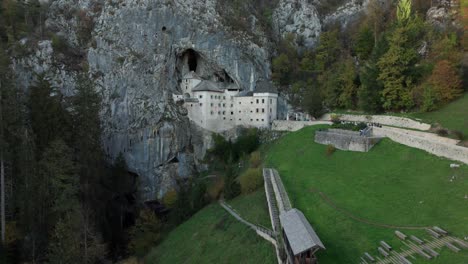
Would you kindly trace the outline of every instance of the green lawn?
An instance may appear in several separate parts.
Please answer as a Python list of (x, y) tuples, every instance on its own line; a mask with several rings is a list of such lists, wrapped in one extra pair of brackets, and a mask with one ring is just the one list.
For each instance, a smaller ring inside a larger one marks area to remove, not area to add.
[[(295, 133), (288, 134), (270, 146), (266, 153), (266, 163), (279, 171), (294, 207), (302, 210), (328, 249), (318, 255), (321, 263), (357, 263), (361, 255), (367, 251), (372, 254), (377, 255), (376, 247), (380, 240), (385, 240), (398, 250), (404, 246), (393, 234), (395, 229), (372, 226), (351, 219), (334, 209), (311, 189), (316, 189), (327, 195), (338, 206), (359, 217), (381, 223), (402, 226), (429, 226), (438, 225), (448, 230), (458, 237), (468, 236), (468, 200), (463, 198), (468, 192), (468, 165), (453, 171), (449, 166), (451, 161), (437, 157), (420, 150), (407, 147), (384, 139), (368, 153), (351, 152), (337, 150), (330, 158), (325, 155), (326, 146), (314, 143), (313, 138), (314, 131), (323, 126), (307, 127)], [(468, 250), (457, 253), (443, 251), (443, 256), (429, 263), (468, 264)], [(414, 234), (427, 239), (424, 231), (400, 230), (408, 234)], [(413, 263), (426, 263), (418, 257)], [(451, 183), (450, 178), (455, 175), (456, 179)]]
[(265, 192), (262, 186), (260, 189), (253, 193), (245, 195), (242, 195), (228, 202), (244, 219), (254, 224), (263, 226), (267, 228), (272, 229)]
[(468, 136), (468, 92), (463, 97), (459, 99), (436, 111), (424, 113), (416, 113), (409, 115), (412, 117), (421, 119), (425, 122), (430, 123), (438, 123), (442, 125), (442, 126), (451, 130), (458, 130), (463, 132), (465, 136)]
[(151, 264), (156, 263), (166, 263), (170, 264), (183, 263), (276, 263), (276, 258), (274, 248), (270, 243), (255, 234), (255, 232), (237, 221), (227, 213), (217, 204), (211, 204), (203, 209), (187, 221), (173, 230), (163, 242), (151, 251), (149, 255), (145, 258), (145, 263)]

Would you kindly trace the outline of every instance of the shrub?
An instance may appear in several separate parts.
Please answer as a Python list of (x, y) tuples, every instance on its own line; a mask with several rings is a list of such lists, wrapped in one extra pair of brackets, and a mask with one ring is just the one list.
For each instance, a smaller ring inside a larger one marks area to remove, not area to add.
[(68, 48), (68, 46), (66, 40), (62, 37), (57, 35), (53, 35), (52, 38), (52, 46), (55, 52), (56, 51), (62, 53), (64, 53)]
[(327, 144), (326, 150), (326, 154), (327, 156), (331, 156), (336, 150), (335, 146), (334, 146), (330, 144), (328, 146)]
[(341, 115), (336, 114), (332, 114), (331, 117), (331, 121), (335, 124), (340, 123), (341, 119), (340, 121)]
[(210, 200), (213, 201), (217, 200), (220, 196), (220, 195), (224, 188), (225, 184), (224, 178), (218, 177), (211, 183), (207, 190), (207, 194), (208, 194)]
[(176, 190), (172, 189), (173, 190), (168, 191), (164, 196), (162, 200), (164, 205), (169, 208), (175, 207), (174, 206), (177, 200), (177, 194)]
[(448, 136), (448, 130), (443, 128), (440, 128), (436, 130), (437, 135), (444, 137)]
[(254, 151), (256, 152), (251, 153), (250, 160), (250, 166), (253, 168), (257, 168), (261, 165), (262, 161), (260, 152), (258, 151)]
[(239, 183), (236, 179), (236, 176), (232, 167), (228, 167), (226, 171), (226, 174), (224, 188), (224, 197), (228, 200), (232, 199), (238, 196), (241, 192), (241, 188)]
[(241, 190), (244, 194), (253, 192), (259, 188), (263, 183), (263, 179), (261, 171), (261, 169), (257, 168), (249, 168), (244, 174), (240, 176), (239, 181), (240, 179)]
[(465, 134), (464, 136), (463, 132), (459, 131), (453, 131), (451, 132), (454, 137), (459, 140), (464, 140), (465, 138)]

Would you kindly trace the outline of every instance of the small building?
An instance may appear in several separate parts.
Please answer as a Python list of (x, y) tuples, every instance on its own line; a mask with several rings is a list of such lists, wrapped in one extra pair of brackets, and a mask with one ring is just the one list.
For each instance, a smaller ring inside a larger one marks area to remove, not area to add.
[(302, 212), (294, 208), (281, 214), (280, 219), (286, 252), (287, 253), (288, 263), (295, 264), (313, 264), (318, 263), (315, 254), (318, 250), (324, 250), (325, 247), (314, 230), (305, 217)]
[(259, 82), (255, 91), (244, 92), (235, 82), (221, 82), (209, 80), (204, 80), (198, 76), (195, 72), (189, 72), (184, 76), (180, 85), (181, 94), (174, 94), (173, 99), (178, 102), (183, 102), (184, 107), (188, 110), (188, 118), (201, 127), (214, 132), (220, 132), (231, 129), (237, 126), (267, 128), (271, 126), (273, 120), (277, 120), (277, 101), (278, 95), (270, 83), (266, 82)]

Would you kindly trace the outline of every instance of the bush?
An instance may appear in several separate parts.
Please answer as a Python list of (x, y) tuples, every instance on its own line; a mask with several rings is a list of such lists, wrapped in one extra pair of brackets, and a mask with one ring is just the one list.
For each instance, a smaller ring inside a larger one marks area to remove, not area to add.
[(454, 137), (459, 140), (464, 140), (465, 138), (465, 134), (464, 136), (463, 132), (459, 131), (453, 131), (451, 132)]
[(252, 168), (256, 168), (260, 167), (260, 166), (262, 162), (261, 155), (259, 151), (254, 151), (256, 152), (251, 153), (250, 160), (250, 165)]
[(54, 51), (62, 53), (66, 52), (66, 51), (68, 48), (67, 41), (62, 37), (57, 35), (53, 35), (52, 38), (52, 46), (54, 50)]
[(263, 185), (263, 179), (262, 175), (261, 170), (260, 168), (250, 168), (242, 175), (239, 177), (241, 188), (241, 192), (244, 194), (253, 192)]
[(241, 192), (241, 188), (239, 183), (236, 179), (236, 176), (233, 169), (230, 166), (226, 171), (226, 175), (224, 187), (224, 195), (225, 199), (229, 200), (234, 198), (238, 196)]
[(437, 135), (444, 137), (448, 136), (448, 130), (443, 128), (440, 128), (436, 130)]
[(335, 124), (336, 124), (340, 123), (341, 119), (340, 121), (341, 115), (336, 114), (332, 114), (331, 117), (331, 121)]
[(329, 156), (331, 156), (336, 150), (335, 146), (331, 145), (330, 143), (329, 145), (327, 145), (326, 151), (326, 155)]
[(168, 191), (164, 196), (162, 200), (164, 205), (168, 208), (173, 208), (177, 200), (177, 194), (176, 190), (172, 189), (173, 190)]
[(207, 190), (207, 194), (208, 194), (210, 200), (213, 201), (217, 200), (220, 196), (220, 195), (224, 188), (225, 184), (224, 178), (218, 177), (211, 183)]

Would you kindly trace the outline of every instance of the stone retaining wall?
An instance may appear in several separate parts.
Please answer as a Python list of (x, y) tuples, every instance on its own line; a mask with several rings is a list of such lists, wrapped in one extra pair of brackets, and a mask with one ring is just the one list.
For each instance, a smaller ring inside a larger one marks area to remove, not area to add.
[(409, 134), (406, 130), (398, 129), (384, 126), (383, 128), (373, 127), (373, 135), (378, 136), (387, 137), (396, 142), (412, 147), (424, 150), (435, 155), (462, 162), (468, 165), (468, 148), (456, 145), (434, 140), (430, 138), (419, 136), (413, 134)]
[[(424, 123), (411, 119), (402, 117), (381, 115), (354, 115), (344, 114), (340, 116), (340, 120), (356, 122), (373, 123), (377, 123), (390, 126), (402, 127), (407, 128), (421, 130), (429, 130), (432, 125)], [(323, 121), (325, 120), (327, 121), (331, 120), (331, 116), (334, 114), (326, 114), (319, 119)]]
[(301, 121), (281, 120), (274, 120), (271, 129), (277, 131), (296, 131), (308, 126), (323, 124), (331, 124), (331, 122), (329, 121)]
[(315, 134), (315, 142), (322, 144), (328, 145), (330, 144), (341, 150), (348, 150), (353, 151), (366, 152), (370, 150), (374, 145), (378, 143), (381, 139), (380, 137), (373, 137), (361, 136), (359, 132), (351, 131), (336, 129), (328, 129), (330, 130), (316, 131)]

